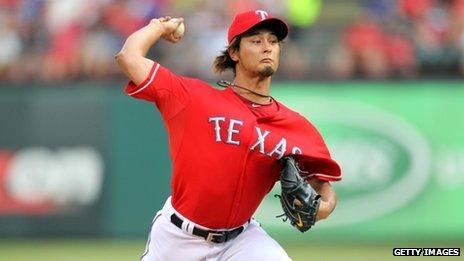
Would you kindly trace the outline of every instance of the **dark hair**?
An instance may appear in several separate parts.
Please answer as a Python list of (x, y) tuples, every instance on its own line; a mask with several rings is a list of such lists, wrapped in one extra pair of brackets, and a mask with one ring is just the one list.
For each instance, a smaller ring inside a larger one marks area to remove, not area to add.
[(236, 62), (232, 60), (232, 59), (229, 54), (229, 50), (232, 51), (239, 51), (240, 45), (240, 43), (242, 36), (237, 36), (227, 48), (221, 52), (221, 55), (217, 56), (214, 61), (213, 64), (213, 69), (216, 74), (220, 74), (229, 69), (233, 72), (235, 77), (236, 71), (235, 66)]
[[(216, 74), (220, 74), (229, 69), (233, 71), (234, 77), (236, 74), (236, 67), (235, 69), (236, 62), (232, 60), (229, 54), (229, 50), (232, 51), (239, 51), (241, 39), (255, 34), (260, 30), (264, 28), (267, 29), (269, 28), (265, 25), (260, 25), (253, 28), (242, 34), (235, 37), (231, 44), (224, 50), (222, 51), (220, 55), (216, 57), (213, 63), (213, 70)], [(279, 40), (279, 45), (282, 45), (282, 40)]]

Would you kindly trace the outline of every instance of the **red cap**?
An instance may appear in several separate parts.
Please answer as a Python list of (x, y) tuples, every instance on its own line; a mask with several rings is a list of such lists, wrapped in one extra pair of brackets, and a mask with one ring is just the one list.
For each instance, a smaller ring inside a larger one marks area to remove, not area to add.
[(228, 30), (228, 40), (229, 46), (235, 37), (241, 34), (258, 25), (265, 24), (265, 26), (275, 33), (279, 41), (287, 36), (288, 32), (288, 28), (287, 24), (283, 21), (277, 18), (273, 18), (270, 13), (262, 10), (253, 10), (237, 14), (231, 24)]

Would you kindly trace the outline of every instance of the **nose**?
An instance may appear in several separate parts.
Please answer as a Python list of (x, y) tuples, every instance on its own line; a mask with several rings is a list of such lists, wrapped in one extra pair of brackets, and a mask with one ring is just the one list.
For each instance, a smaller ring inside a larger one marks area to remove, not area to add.
[(272, 51), (271, 44), (268, 40), (264, 40), (263, 43), (263, 51), (264, 53), (268, 53)]

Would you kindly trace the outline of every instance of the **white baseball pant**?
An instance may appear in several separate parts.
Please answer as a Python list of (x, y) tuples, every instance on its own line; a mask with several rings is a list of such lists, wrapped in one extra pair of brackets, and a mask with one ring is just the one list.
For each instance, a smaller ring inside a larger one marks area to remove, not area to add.
[[(251, 260), (286, 261), (291, 260), (283, 248), (262, 229), (258, 222), (253, 219), (245, 225), (244, 231), (235, 238), (224, 243), (209, 243), (203, 238), (191, 234), (191, 230), (196, 226), (203, 229), (208, 229), (190, 221), (174, 210), (171, 204), (171, 197), (169, 197), (164, 206), (155, 216), (153, 220), (145, 250), (141, 258), (142, 261), (167, 260), (199, 260), (203, 261), (222, 260)], [(184, 220), (183, 224), (181, 229), (171, 223), (170, 218), (173, 213), (175, 213)]]

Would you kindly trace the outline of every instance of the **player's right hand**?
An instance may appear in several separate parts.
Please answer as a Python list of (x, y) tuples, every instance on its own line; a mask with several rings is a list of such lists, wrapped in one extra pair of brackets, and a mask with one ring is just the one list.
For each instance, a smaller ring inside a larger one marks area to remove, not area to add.
[(154, 22), (153, 20), (157, 20), (159, 21), (163, 31), (162, 38), (170, 42), (175, 43), (176, 43), (181, 40), (182, 36), (176, 36), (174, 33), (183, 22), (185, 20), (182, 18), (173, 18), (169, 16), (165, 16), (160, 18), (154, 19), (151, 21)]

